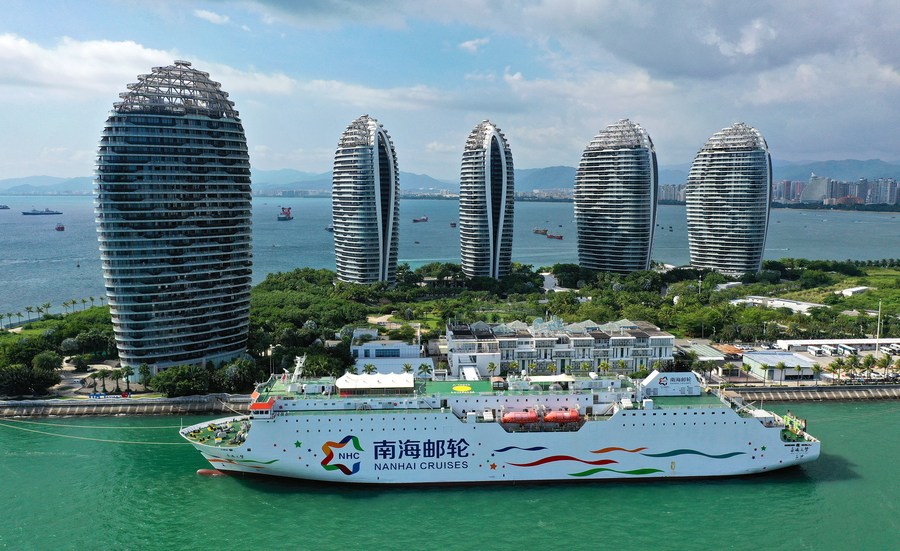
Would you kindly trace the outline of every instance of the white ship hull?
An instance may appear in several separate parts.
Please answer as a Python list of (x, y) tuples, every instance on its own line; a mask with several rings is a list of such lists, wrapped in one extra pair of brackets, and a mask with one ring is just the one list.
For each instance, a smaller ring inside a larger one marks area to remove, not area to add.
[[(770, 471), (814, 460), (819, 456), (820, 442), (806, 435), (787, 442), (785, 425), (776, 423), (770, 426), (756, 418), (740, 414), (730, 407), (670, 408), (660, 409), (617, 409), (613, 415), (584, 421), (577, 430), (553, 430), (525, 425), (513, 427), (441, 409), (402, 409), (364, 412), (342, 410), (276, 412), (270, 417), (255, 415), (245, 441), (235, 446), (210, 445), (188, 438), (214, 468), (224, 472), (238, 472), (299, 478), (327, 482), (374, 484), (423, 484), (734, 476)], [(208, 422), (183, 429), (182, 434), (207, 430)], [(210, 422), (219, 425), (246, 418), (240, 417)]]

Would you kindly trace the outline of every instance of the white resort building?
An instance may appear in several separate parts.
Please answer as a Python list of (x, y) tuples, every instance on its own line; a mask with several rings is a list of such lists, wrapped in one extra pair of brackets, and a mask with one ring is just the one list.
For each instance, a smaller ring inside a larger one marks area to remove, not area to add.
[(583, 152), (575, 180), (575, 219), (577, 228), (579, 264), (585, 268), (626, 274), (634, 271), (649, 269), (656, 216), (658, 178), (655, 148), (647, 132), (640, 125), (625, 119), (609, 126), (595, 137)]
[(655, 362), (673, 362), (674, 336), (646, 322), (624, 320), (599, 325), (590, 320), (568, 325), (554, 319), (547, 322), (536, 320), (531, 326), (519, 321), (503, 324), (488, 324), (483, 322), (447, 325), (447, 336), (449, 375), (465, 378), (499, 375), (501, 371), (513, 371), (539, 375), (609, 371), (625, 373), (651, 368)]
[(714, 134), (695, 157), (689, 174), (686, 190), (688, 232), (691, 266), (719, 271), (724, 274), (738, 276), (746, 273), (760, 271), (768, 224), (771, 193), (771, 160), (767, 145), (759, 131), (742, 123), (737, 123)]
[(514, 192), (514, 171), (512, 155), (505, 137), (492, 122), (485, 120), (476, 126), (468, 137), (463, 155), (460, 178), (459, 217), (460, 246), (462, 271), (469, 277), (483, 276), (498, 279), (508, 274), (510, 270), (513, 232)]
[(218, 83), (186, 61), (177, 61), (171, 66), (152, 68), (152, 73), (139, 76), (137, 83), (129, 85), (109, 114), (99, 145), (95, 181), (95, 211), (103, 273), (121, 364), (135, 368), (145, 363), (157, 370), (179, 364), (219, 363), (245, 353), (248, 332), (251, 279), (251, 198), (249, 157), (243, 128), (238, 112)]
[(333, 230), (337, 278), (345, 282), (360, 283), (395, 282), (399, 236), (399, 172), (394, 146), (389, 135), (378, 121), (364, 114), (351, 123), (341, 137), (335, 156), (333, 174)]

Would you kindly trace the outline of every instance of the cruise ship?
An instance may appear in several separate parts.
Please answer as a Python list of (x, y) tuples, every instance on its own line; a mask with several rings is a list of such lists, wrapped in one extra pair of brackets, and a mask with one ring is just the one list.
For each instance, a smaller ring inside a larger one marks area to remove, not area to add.
[(281, 476), (336, 483), (387, 484), (434, 484), (582, 480), (676, 478), (747, 475), (775, 470), (815, 460), (820, 454), (820, 442), (805, 432), (806, 422), (789, 414), (783, 416), (746, 404), (734, 393), (705, 388), (697, 373), (655, 372), (641, 381), (592, 373), (582, 378), (570, 375), (497, 377), (489, 380), (419, 380), (411, 374), (346, 374), (339, 378), (302, 379), (302, 361), (292, 372), (271, 378), (253, 391), (249, 414), (195, 424), (180, 431), (218, 472)]

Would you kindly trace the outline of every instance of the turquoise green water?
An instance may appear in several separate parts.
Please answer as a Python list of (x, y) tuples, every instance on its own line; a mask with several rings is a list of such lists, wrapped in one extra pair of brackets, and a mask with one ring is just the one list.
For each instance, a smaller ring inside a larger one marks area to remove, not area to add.
[[(816, 463), (756, 477), (667, 482), (627, 482), (517, 486), (417, 488), (364, 488), (311, 485), (299, 481), (197, 476), (196, 471), (209, 465), (188, 445), (150, 446), (56, 437), (20, 429), (115, 441), (177, 442), (178, 417), (43, 419), (35, 421), (61, 426), (27, 424), (1, 419), (0, 434), (0, 549), (443, 549), (726, 549), (895, 549), (900, 528), (900, 476), (896, 460), (900, 453), (900, 402), (771, 405), (782, 414), (788, 408), (809, 420), (811, 433), (823, 440), (823, 455)], [(201, 419), (184, 417), (185, 425)]]

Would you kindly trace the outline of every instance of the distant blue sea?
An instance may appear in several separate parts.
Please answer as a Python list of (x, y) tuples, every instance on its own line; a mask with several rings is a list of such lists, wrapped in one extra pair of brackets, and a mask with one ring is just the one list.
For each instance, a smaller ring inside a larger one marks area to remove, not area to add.
[[(0, 314), (23, 312), (25, 307), (51, 302), (53, 312), (60, 312), (62, 301), (96, 298), (104, 293), (91, 197), (41, 197), (0, 196), (0, 203), (9, 205), (11, 210), (0, 210)], [(772, 209), (765, 258), (798, 257), (816, 259), (880, 259), (900, 256), (900, 221), (897, 213), (872, 213), (812, 211)], [(324, 230), (331, 220), (331, 199), (287, 199), (260, 197), (253, 199), (254, 284), (262, 281), (268, 273), (307, 267), (335, 269), (332, 234)], [(513, 261), (540, 266), (563, 262), (577, 262), (573, 203), (520, 202), (516, 204)], [(457, 220), (458, 202), (449, 200), (402, 200), (399, 258), (415, 267), (432, 261), (459, 262), (458, 230), (449, 226)], [(658, 210), (658, 224), (652, 254), (654, 260), (680, 265), (689, 261), (684, 207), (661, 205)], [(21, 211), (33, 208), (62, 210), (62, 216), (22, 216)], [(531, 232), (536, 226), (549, 228), (550, 232), (565, 235), (562, 241), (548, 239)], [(291, 206), (296, 219), (288, 222), (276, 221), (279, 206)], [(428, 223), (413, 223), (411, 218), (428, 215)], [(54, 231), (57, 223), (65, 224), (65, 232)]]

